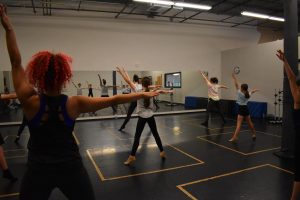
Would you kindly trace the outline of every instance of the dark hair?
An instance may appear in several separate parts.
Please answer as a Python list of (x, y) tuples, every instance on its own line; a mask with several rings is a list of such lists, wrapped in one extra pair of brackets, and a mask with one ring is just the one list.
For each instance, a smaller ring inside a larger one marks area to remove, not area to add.
[(245, 98), (249, 99), (250, 97), (250, 95), (248, 91), (248, 85), (246, 84), (242, 84), (241, 87), (241, 89), (245, 96)]
[(218, 84), (218, 79), (216, 77), (212, 77), (211, 79), (210, 77), (210, 82), (214, 84)]
[[(145, 87), (145, 92), (149, 92), (150, 90), (149, 91), (149, 86), (151, 82), (150, 78), (149, 77), (146, 77), (142, 78), (142, 86)], [(150, 106), (150, 98), (144, 98), (144, 107), (147, 108)]]
[(106, 79), (103, 79), (103, 84), (106, 85)]
[(139, 80), (139, 79), (138, 75), (134, 74), (133, 79), (134, 82), (138, 82)]

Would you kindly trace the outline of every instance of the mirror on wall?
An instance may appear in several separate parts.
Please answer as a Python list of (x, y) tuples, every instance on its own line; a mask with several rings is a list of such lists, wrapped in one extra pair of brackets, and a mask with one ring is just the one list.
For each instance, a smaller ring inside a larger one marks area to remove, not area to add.
[[(207, 91), (203, 81), (197, 71), (180, 72), (175, 70), (173, 71), (129, 71), (128, 74), (132, 78), (134, 74), (138, 75), (141, 78), (146, 76), (151, 78), (153, 85), (161, 85), (161, 88), (174, 90), (174, 94), (166, 94), (155, 97), (156, 108), (156, 112), (170, 112), (192, 110), (196, 108), (185, 106), (185, 97), (190, 96), (206, 96)], [(113, 71), (74, 71), (72, 79), (61, 92), (69, 96), (73, 96), (78, 94), (78, 89), (81, 88), (81, 94), (85, 96), (89, 96), (89, 87), (92, 88), (93, 97), (101, 97), (100, 76), (102, 83), (104, 78), (106, 82), (106, 86), (108, 86), (108, 96), (112, 96), (116, 94), (123, 94), (130, 93), (131, 89), (117, 72)], [(5, 101), (1, 100), (0, 105), (0, 122), (18, 122), (22, 120), (23, 115), (21, 106), (18, 100)], [(94, 113), (85, 113), (79, 117), (88, 119), (88, 117), (96, 118), (98, 117), (109, 116), (117, 118), (126, 115), (130, 103), (115, 106), (114, 108), (111, 107), (100, 110)], [(7, 71), (2, 71), (0, 74), (0, 93), (7, 93), (14, 92), (14, 89), (12, 81), (11, 72)]]

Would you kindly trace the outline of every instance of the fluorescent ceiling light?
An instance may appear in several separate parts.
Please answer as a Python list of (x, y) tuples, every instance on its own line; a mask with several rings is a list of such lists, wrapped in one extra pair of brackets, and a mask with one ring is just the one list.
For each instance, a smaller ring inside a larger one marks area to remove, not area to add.
[(171, 6), (174, 5), (174, 2), (170, 1), (158, 0), (133, 0), (137, 2), (150, 3), (162, 5), (167, 5)]
[(264, 19), (268, 19), (270, 17), (267, 15), (256, 13), (251, 12), (243, 11), (241, 14), (245, 16), (255, 17)]
[(259, 18), (272, 20), (284, 22), (285, 21), (284, 18), (270, 16), (268, 15), (256, 13), (245, 11), (244, 10), (241, 14), (245, 16), (247, 16)]
[(192, 8), (196, 9), (209, 10), (213, 7), (210, 6), (197, 4), (185, 3), (181, 2), (177, 2), (176, 1), (175, 6), (187, 8)]
[(173, 6), (173, 9), (182, 10), (183, 10), (183, 7)]
[(270, 16), (269, 19), (272, 20), (284, 22), (286, 20), (284, 18), (276, 17), (274, 17)]
[(172, 75), (176, 76), (179, 76), (181, 74), (178, 73), (176, 73)]

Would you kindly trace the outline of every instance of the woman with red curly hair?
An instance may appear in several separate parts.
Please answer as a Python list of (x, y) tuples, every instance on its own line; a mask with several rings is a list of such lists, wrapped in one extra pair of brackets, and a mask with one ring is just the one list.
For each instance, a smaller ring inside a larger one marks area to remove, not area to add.
[[(28, 64), (26, 73), (21, 64), (21, 57), (13, 28), (7, 16), (5, 7), (0, 4), (0, 11), (1, 21), (6, 33), (6, 37), (7, 47), (12, 67), (12, 73), (13, 81), (16, 93), (23, 107), (24, 114), (28, 120), (28, 125), (30, 132), (30, 138), (28, 144), (28, 162), (26, 171), (21, 184), (20, 195), (20, 200), (41, 200), (48, 199), (53, 189), (57, 187), (63, 192), (68, 199), (75, 200), (95, 200), (92, 186), (90, 180), (79, 153), (78, 147), (72, 135), (76, 118), (78, 117), (80, 113), (91, 112), (116, 104), (130, 102), (142, 98), (156, 96), (158, 92), (148, 92), (124, 95), (117, 95), (112, 97), (100, 98), (92, 98), (81, 96), (74, 96), (70, 97), (61, 94), (62, 87), (70, 80), (72, 74), (70, 66), (71, 62), (71, 58), (61, 53), (56, 54), (46, 51), (37, 53)], [(38, 94), (35, 93), (34, 86), (39, 90)]]

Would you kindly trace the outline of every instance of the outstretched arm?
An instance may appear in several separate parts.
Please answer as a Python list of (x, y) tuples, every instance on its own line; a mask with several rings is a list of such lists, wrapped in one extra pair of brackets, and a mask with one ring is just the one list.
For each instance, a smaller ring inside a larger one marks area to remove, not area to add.
[(239, 88), (239, 84), (237, 79), (234, 73), (232, 73), (232, 77), (234, 81), (235, 88), (238, 90)]
[(80, 113), (93, 112), (97, 111), (97, 110), (112, 106), (113, 105), (126, 103), (142, 98), (148, 98), (156, 96), (160, 93), (157, 92), (137, 92), (139, 93), (134, 93), (121, 95), (117, 95), (110, 97), (91, 98), (83, 96), (75, 96), (71, 97), (68, 101), (68, 109), (70, 116), (74, 119), (79, 116)]
[(276, 56), (282, 61), (284, 65), (284, 69), (288, 78), (291, 92), (294, 100), (295, 102), (295, 100), (300, 98), (300, 93), (298, 89), (298, 87), (296, 81), (296, 76), (292, 70), (287, 60), (284, 55), (284, 53), (280, 50), (278, 50)]
[(131, 88), (134, 92), (137, 92), (134, 84), (131, 80), (128, 74), (125, 70), (126, 69), (122, 68), (117, 67), (117, 72), (122, 76), (124, 80)]
[(18, 96), (14, 93), (10, 93), (12, 94), (2, 94), (0, 95), (0, 99), (3, 100), (16, 99), (17, 97)]
[(21, 64), (21, 57), (20, 52), (18, 47), (15, 33), (13, 29), (13, 27), (7, 15), (6, 8), (6, 7), (1, 4), (0, 7), (1, 22), (3, 27), (5, 30), (6, 34), (6, 38), (7, 48), (11, 64), (12, 70), (12, 75), (14, 87), (17, 95), (21, 103), (25, 103), (26, 105), (26, 101), (31, 97), (36, 94), (36, 93), (33, 87), (29, 82), (26, 75), (24, 70)]
[(205, 72), (200, 71), (200, 73), (202, 76), (204, 80), (205, 80), (207, 85), (211, 84), (207, 77), (204, 73)]
[(219, 88), (224, 89), (228, 89), (228, 87), (224, 85), (219, 85)]
[(76, 84), (72, 81), (71, 81), (75, 88), (77, 88)]
[(249, 94), (250, 92), (250, 95), (259, 91), (261, 90), (257, 89), (251, 89), (253, 90), (250, 90)]
[(151, 85), (150, 84), (149, 89), (153, 89), (151, 90), (156, 91), (160, 88), (161, 88), (161, 85)]
[(169, 94), (175, 92), (172, 90), (153, 90), (159, 93), (160, 94)]

